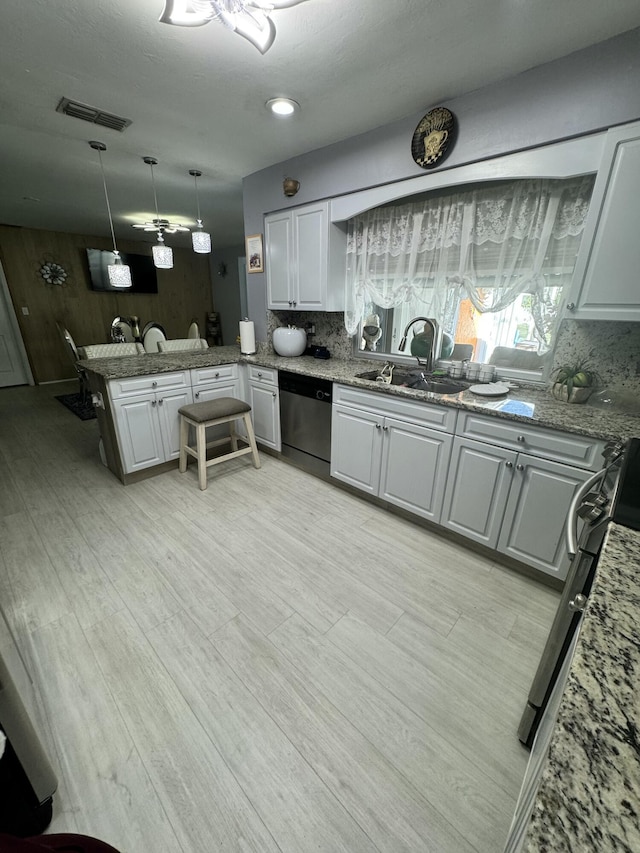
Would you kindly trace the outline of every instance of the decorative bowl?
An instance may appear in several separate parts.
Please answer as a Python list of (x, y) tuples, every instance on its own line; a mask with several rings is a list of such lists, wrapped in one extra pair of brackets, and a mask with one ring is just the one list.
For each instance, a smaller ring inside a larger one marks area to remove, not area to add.
[(275, 352), (279, 355), (287, 357), (295, 357), (300, 355), (305, 351), (307, 344), (307, 338), (305, 330), (294, 327), (279, 327), (274, 330), (272, 341)]

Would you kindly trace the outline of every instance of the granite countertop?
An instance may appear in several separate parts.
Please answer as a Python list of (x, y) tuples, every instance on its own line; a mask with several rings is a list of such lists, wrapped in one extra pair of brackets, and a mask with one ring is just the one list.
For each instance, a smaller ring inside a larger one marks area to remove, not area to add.
[(153, 374), (237, 362), (253, 364), (310, 375), (380, 393), (473, 411), (514, 421), (534, 424), (603, 440), (614, 438), (623, 440), (640, 434), (640, 416), (607, 409), (598, 409), (587, 404), (571, 405), (554, 400), (546, 389), (525, 385), (512, 389), (507, 396), (496, 398), (481, 398), (467, 391), (452, 395), (444, 395), (396, 386), (382, 386), (372, 381), (355, 378), (357, 374), (381, 368), (381, 362), (364, 359), (318, 359), (306, 356), (287, 358), (265, 351), (253, 356), (242, 356), (238, 346), (221, 346), (202, 351), (147, 354), (136, 356), (85, 360), (78, 363), (85, 369), (107, 380), (132, 376)]
[(537, 794), (523, 849), (529, 853), (572, 853), (578, 851), (634, 853), (640, 850), (640, 587), (638, 580), (640, 565), (640, 532), (611, 523), (588, 603)]

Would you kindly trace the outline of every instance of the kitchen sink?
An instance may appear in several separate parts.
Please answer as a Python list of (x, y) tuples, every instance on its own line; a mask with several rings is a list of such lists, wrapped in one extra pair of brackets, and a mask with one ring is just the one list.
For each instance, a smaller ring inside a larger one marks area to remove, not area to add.
[[(390, 384), (397, 386), (402, 386), (428, 392), (443, 394), (455, 394), (467, 389), (470, 385), (465, 382), (426, 375), (420, 371), (400, 371), (395, 369)], [(377, 382), (381, 371), (370, 371), (355, 375), (357, 378)], [(377, 384), (388, 384), (381, 381)]]

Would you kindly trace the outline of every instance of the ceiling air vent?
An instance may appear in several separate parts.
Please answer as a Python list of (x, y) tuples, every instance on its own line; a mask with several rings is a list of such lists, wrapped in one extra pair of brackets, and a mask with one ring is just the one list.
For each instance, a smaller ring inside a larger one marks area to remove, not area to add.
[(131, 124), (131, 120), (118, 116), (112, 114), (92, 106), (73, 101), (63, 97), (57, 106), (56, 111), (70, 116), (78, 118), (97, 125), (110, 128), (115, 130), (122, 131)]

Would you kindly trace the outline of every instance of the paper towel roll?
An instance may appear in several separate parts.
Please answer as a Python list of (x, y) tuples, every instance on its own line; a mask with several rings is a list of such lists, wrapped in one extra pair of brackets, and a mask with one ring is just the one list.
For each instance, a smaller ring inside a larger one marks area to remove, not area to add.
[(253, 321), (246, 319), (239, 322), (240, 338), (240, 344), (241, 354), (246, 355), (252, 355), (256, 353), (255, 336), (255, 330)]

